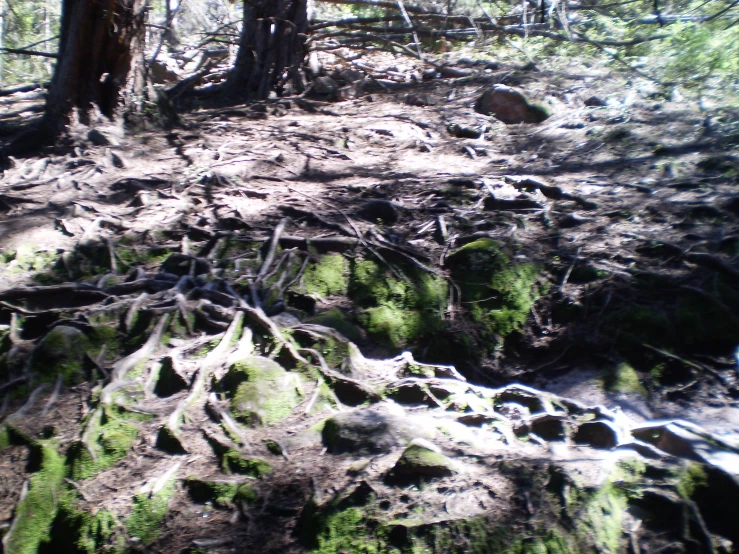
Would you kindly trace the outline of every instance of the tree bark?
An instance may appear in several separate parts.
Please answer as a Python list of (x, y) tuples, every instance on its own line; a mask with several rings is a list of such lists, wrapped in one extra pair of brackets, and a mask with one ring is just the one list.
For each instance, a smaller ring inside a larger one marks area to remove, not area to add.
[(307, 0), (244, 0), (243, 25), (236, 62), (223, 90), (227, 99), (250, 100), (266, 99), (271, 91), (282, 86), (286, 81), (290, 80), (297, 91), (302, 91), (302, 79), (300, 75), (299, 67), (305, 56), (305, 41), (308, 23), (307, 12)]
[(46, 132), (55, 138), (64, 132), (75, 109), (82, 123), (89, 124), (91, 114), (96, 107), (105, 117), (112, 118), (123, 111), (139, 111), (144, 82), (144, 62), (143, 58), (145, 21), (146, 15), (145, 0), (63, 0), (61, 33), (59, 51), (60, 57), (53, 76), (42, 126)]

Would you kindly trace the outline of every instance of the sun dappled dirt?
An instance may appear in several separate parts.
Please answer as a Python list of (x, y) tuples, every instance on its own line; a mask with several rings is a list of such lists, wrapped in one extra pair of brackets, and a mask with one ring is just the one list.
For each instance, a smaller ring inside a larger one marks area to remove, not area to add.
[[(310, 523), (309, 502), (325, 507), (330, 499), (372, 495), (381, 501), (383, 521), (406, 523), (389, 527), (390, 542), (404, 548), (411, 523), (467, 520), (481, 515), (519, 534), (542, 528), (550, 508), (534, 473), (555, 463), (572, 463), (582, 474), (612, 471), (605, 452), (583, 446), (568, 458), (539, 438), (493, 448), (441, 434), (434, 443), (467, 469), (435, 486), (399, 487), (387, 478), (401, 450), (345, 457), (325, 452), (319, 427), (329, 414), (379, 399), (354, 382), (378, 384), (369, 379), (342, 380), (334, 368), (302, 377), (300, 399), (277, 425), (247, 427), (248, 442), (241, 441), (217, 409), (230, 393), (193, 395), (198, 375), (208, 374), (207, 393), (224, 378), (227, 355), (221, 354), (206, 371), (205, 362), (242, 300), (297, 336), (300, 347), (320, 349), (328, 361), (337, 343), (324, 330), (295, 324), (337, 310), (347, 319), (337, 329), (357, 343), (366, 358), (391, 360), (407, 347), (420, 362), (455, 365), (469, 382), (493, 387), (522, 381), (592, 406), (617, 406), (636, 422), (678, 416), (695, 421), (728, 440), (738, 435), (736, 360), (739, 296), (739, 167), (737, 113), (724, 107), (705, 112), (688, 100), (670, 100), (651, 83), (636, 75), (576, 66), (541, 70), (457, 61), (469, 76), (416, 83), (385, 83), (345, 101), (282, 99), (253, 105), (194, 109), (182, 114), (182, 128), (124, 133), (112, 125), (99, 127), (105, 140), (74, 127), (69, 148), (14, 162), (0, 180), (0, 316), (3, 362), (3, 422), (17, 435), (3, 452), (0, 514), (8, 523), (29, 474), (26, 444), (53, 437), (60, 453), (85, 442), (94, 416), (136, 428), (129, 445), (105, 469), (66, 478), (64, 489), (78, 491), (78, 503), (116, 515), (106, 542), (135, 551), (300, 552), (310, 548), (344, 552), (324, 535), (316, 545), (301, 539)], [(354, 275), (369, 260), (452, 283), (443, 293), (438, 329), (420, 336), (372, 330), (367, 314), (383, 306), (361, 305), (350, 288), (313, 290), (302, 275), (327, 252), (342, 253)], [(470, 314), (489, 299), (467, 296), (452, 254), (490, 238), (511, 267), (536, 267), (523, 320), (507, 332), (485, 330)], [(101, 324), (117, 331), (86, 343), (81, 375), (37, 382), (28, 373), (34, 350), (51, 327), (62, 325), (96, 336), (92, 329)], [(554, 112), (542, 125), (506, 125), (472, 109), (481, 92), (496, 82), (516, 87)], [(228, 467), (228, 452), (239, 449), (271, 464), (271, 475), (251, 475), (250, 494), (196, 503), (185, 477), (237, 486), (246, 478)], [(156, 319), (170, 313), (177, 322), (139, 367), (117, 383), (121, 360), (135, 355), (156, 332)], [(270, 325), (250, 311), (255, 350), (285, 364), (287, 344), (270, 338)], [(155, 532), (132, 533), (137, 504), (156, 523), (154, 500), (178, 476)], [(384, 392), (413, 412), (455, 411), (432, 395), (408, 401), (395, 385)], [(184, 384), (164, 394), (153, 390), (163, 358), (171, 359)], [(184, 452), (163, 441), (161, 432), (178, 406), (185, 406), (174, 432)], [(16, 121), (36, 97), (27, 94), (27, 105), (3, 104), (4, 120)], [(666, 547), (658, 532), (643, 535), (644, 544)], [(352, 387), (361, 400), (349, 402), (337, 386)], [(270, 261), (270, 243), (278, 228), (279, 250)], [(380, 56), (370, 61), (380, 67), (402, 62)], [(322, 390), (324, 380), (337, 389), (333, 398)], [(145, 306), (148, 318), (131, 319)], [(305, 371), (294, 354), (290, 363)]]

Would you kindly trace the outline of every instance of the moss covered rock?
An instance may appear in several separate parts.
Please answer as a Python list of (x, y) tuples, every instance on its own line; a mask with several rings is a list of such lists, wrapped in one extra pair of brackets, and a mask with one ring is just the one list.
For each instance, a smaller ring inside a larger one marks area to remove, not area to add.
[(533, 305), (543, 292), (543, 287), (538, 284), (539, 269), (535, 264), (513, 262), (508, 254), (504, 252), (495, 240), (483, 238), (462, 246), (448, 257), (446, 263), (462, 293), (462, 301), (472, 319), (482, 326), (482, 332), (486, 342), (497, 337), (503, 337), (521, 329), (527, 319)]
[(397, 351), (424, 338), (432, 335), (443, 327), (442, 316), (446, 305), (448, 289), (446, 281), (440, 277), (426, 273), (416, 267), (406, 267), (401, 263), (396, 265), (402, 272), (402, 278), (388, 268), (370, 260), (354, 260), (349, 295), (364, 310), (358, 317), (359, 322), (372, 339)]
[(396, 479), (418, 480), (419, 479), (449, 476), (458, 472), (458, 466), (450, 459), (442, 454), (431, 444), (416, 440), (406, 448), (401, 456), (392, 469), (391, 476)]
[(55, 327), (42, 339), (33, 352), (31, 359), (31, 369), (45, 380), (55, 379), (57, 375), (62, 375), (66, 384), (74, 384), (80, 382), (84, 377), (83, 366), (86, 350), (90, 348), (90, 343), (86, 335), (75, 327), (60, 325)]
[(428, 439), (434, 437), (435, 431), (433, 424), (422, 419), (409, 416), (403, 409), (395, 405), (388, 404), (369, 408), (365, 408), (351, 412), (340, 413), (325, 421), (322, 432), (323, 442), (330, 452), (384, 452), (398, 446), (404, 446), (419, 437)]
[(361, 338), (361, 334), (358, 328), (348, 320), (341, 310), (335, 308), (322, 312), (307, 320), (307, 323), (322, 325), (334, 329), (350, 340), (356, 342)]
[(24, 498), (16, 508), (13, 525), (3, 539), (3, 544), (6, 552), (14, 554), (36, 554), (41, 543), (49, 541), (49, 531), (52, 523), (56, 517), (59, 497), (64, 487), (65, 468), (64, 459), (57, 451), (54, 445), (50, 443), (40, 443), (32, 446), (32, 461), (36, 469), (30, 480), (28, 491)]
[(340, 254), (328, 254), (321, 257), (318, 263), (312, 265), (307, 268), (303, 276), (303, 284), (306, 293), (322, 298), (324, 298), (335, 295), (344, 295), (347, 293), (348, 283), (349, 261)]
[(256, 478), (261, 478), (272, 473), (273, 469), (271, 464), (265, 460), (256, 457), (246, 456), (240, 452), (233, 450), (229, 450), (222, 456), (222, 465), (225, 472), (232, 473), (236, 473)]
[(266, 426), (275, 425), (290, 415), (301, 398), (301, 379), (298, 374), (287, 371), (276, 362), (264, 357), (253, 356), (245, 358), (233, 364), (220, 383), (222, 388), (230, 398), (232, 413), (241, 421), (252, 426)]
[(93, 412), (92, 416), (99, 419), (88, 423), (94, 427), (89, 435), (92, 441), (90, 445), (92, 452), (80, 441), (74, 443), (70, 446), (67, 457), (71, 475), (75, 480), (86, 479), (109, 467), (127, 455), (139, 431), (135, 424), (127, 420), (115, 410), (107, 408), (101, 412)]

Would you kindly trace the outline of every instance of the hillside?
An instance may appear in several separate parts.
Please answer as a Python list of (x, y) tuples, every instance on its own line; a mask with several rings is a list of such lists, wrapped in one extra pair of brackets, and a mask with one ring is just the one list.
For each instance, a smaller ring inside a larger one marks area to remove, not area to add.
[[(567, 61), (549, 68), (509, 64), (466, 51), (446, 58), (445, 70), (435, 74), (389, 54), (365, 56), (363, 73), (340, 64), (328, 68), (341, 90), (227, 108), (191, 105), (174, 129), (149, 128), (125, 133), (115, 125), (71, 129), (71, 143), (13, 163), (0, 177), (0, 513), (4, 552), (379, 552), (632, 552), (735, 552), (737, 541), (739, 453), (739, 165), (738, 110), (670, 95), (640, 75)], [(475, 109), (482, 94), (499, 84), (522, 91), (546, 118), (538, 123), (507, 124)], [(0, 98), (4, 133), (37, 116), (44, 96), (38, 90)]]

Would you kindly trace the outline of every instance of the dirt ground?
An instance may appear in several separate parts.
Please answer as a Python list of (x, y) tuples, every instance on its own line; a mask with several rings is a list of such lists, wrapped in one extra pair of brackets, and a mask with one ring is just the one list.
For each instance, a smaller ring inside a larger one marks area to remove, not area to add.
[[(84, 296), (92, 289), (109, 291), (101, 307), (121, 303), (122, 313), (144, 293), (153, 311), (175, 298), (151, 285), (163, 259), (174, 252), (218, 263), (219, 240), (254, 245), (211, 274), (238, 288), (254, 277), (238, 269), (260, 258), (282, 221), (281, 246), (285, 249), (318, 239), (345, 241), (360, 249), (401, 251), (441, 275), (449, 275), (444, 260), (460, 246), (483, 236), (514, 246), (512, 259), (538, 264), (549, 289), (534, 304), (525, 325), (492, 354), (478, 361), (425, 359), (423, 344), (413, 351), (419, 361), (454, 363), (470, 383), (492, 387), (522, 382), (587, 404), (617, 407), (637, 422), (677, 417), (697, 423), (728, 440), (739, 437), (737, 363), (732, 346), (715, 329), (717, 318), (725, 318), (726, 329), (736, 328), (739, 302), (739, 111), (670, 96), (637, 74), (575, 64), (542, 70), (457, 57), (452, 65), (470, 74), (461, 77), (370, 82), (363, 93), (342, 101), (279, 99), (251, 105), (194, 109), (182, 113), (182, 127), (124, 133), (114, 125), (99, 125), (105, 144), (80, 126), (72, 129), (72, 143), (14, 163), (0, 178), (0, 334), (22, 360), (59, 321), (83, 329), (96, 319), (96, 308)], [(260, 503), (249, 509), (195, 503), (178, 481), (159, 535), (150, 545), (129, 540), (128, 549), (152, 552), (304, 552), (298, 522), (310, 498), (330, 498), (357, 485), (352, 458), (334, 458), (304, 433), (327, 416), (304, 411), (318, 385), (311, 384), (295, 413), (275, 427), (249, 430), (249, 440), (263, 456), (264, 440), (293, 445), (271, 459), (275, 470), (270, 479), (255, 481)], [(236, 482), (223, 472), (207, 430), (223, 435), (206, 410), (207, 395), (197, 398), (180, 425), (188, 453), (175, 456), (156, 446), (163, 420), (191, 394), (185, 389), (164, 398), (132, 392), (130, 398), (154, 417), (137, 423), (138, 433), (125, 457), (91, 478), (70, 483), (87, 505), (127, 517), (135, 494), (173, 468), (177, 475)], [(375, 455), (363, 478), (394, 505), (390, 519), (422, 512), (427, 520), (499, 510), (500, 522), (528, 513), (530, 500), (513, 481), (495, 478), (494, 468), (512, 460), (557, 456), (528, 444), (515, 453), (480, 454), (480, 469), (437, 489), (403, 491), (379, 482), (398, 454)], [(635, 305), (659, 316), (676, 293), (689, 291), (711, 308), (694, 342), (679, 351), (651, 343), (653, 331), (636, 338), (642, 356), (660, 357), (671, 378), (658, 382), (647, 366), (636, 369), (647, 394), (598, 387), (601, 369), (618, 364), (628, 350), (610, 323)], [(50, 382), (29, 400), (30, 392), (15, 394), (17, 374), (8, 363), (0, 384), (2, 416), (30, 438), (53, 434), (61, 452), (79, 440), (100, 389), (118, 360), (99, 354), (99, 377), (70, 385)], [(515, 87), (550, 108), (553, 115), (541, 124), (507, 125), (472, 109), (481, 92), (497, 83)], [(28, 476), (26, 447), (16, 445), (4, 450), (0, 463), (0, 518), (8, 527)], [(38, 92), (0, 98), (0, 131), (37, 116), (42, 95)], [(380, 54), (364, 61), (379, 71), (412, 76), (413, 62)], [(455, 332), (473, 334), (459, 298), (451, 298), (444, 317)], [(388, 359), (399, 353), (362, 332), (357, 343), (367, 358)], [(350, 317), (361, 310), (343, 295), (317, 298), (315, 313), (338, 308)], [(215, 311), (211, 323), (170, 348), (227, 330)], [(180, 371), (194, 380), (200, 361), (186, 356)], [(479, 139), (454, 136), (454, 126), (480, 131)], [(22, 292), (40, 286), (58, 287), (51, 294)], [(459, 455), (468, 461), (476, 455), (468, 450)], [(643, 279), (659, 283), (645, 291)], [(124, 345), (120, 356), (136, 351)], [(213, 286), (213, 300), (224, 291)]]

